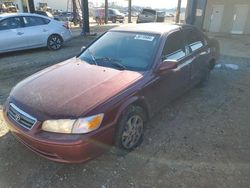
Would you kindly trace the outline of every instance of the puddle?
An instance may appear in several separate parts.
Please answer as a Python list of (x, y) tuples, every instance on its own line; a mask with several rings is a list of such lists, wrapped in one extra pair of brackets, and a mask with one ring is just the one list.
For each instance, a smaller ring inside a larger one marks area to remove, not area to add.
[(217, 69), (223, 69), (238, 70), (239, 68), (239, 66), (235, 64), (218, 64), (214, 67)]

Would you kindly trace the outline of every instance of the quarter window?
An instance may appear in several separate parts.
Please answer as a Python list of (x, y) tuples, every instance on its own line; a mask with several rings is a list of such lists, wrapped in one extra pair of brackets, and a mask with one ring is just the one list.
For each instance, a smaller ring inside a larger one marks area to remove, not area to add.
[(195, 51), (203, 47), (204, 45), (204, 40), (200, 33), (194, 30), (193, 31), (189, 30), (191, 31), (188, 31), (187, 38), (186, 37), (187, 43), (190, 47), (192, 51)]
[(22, 27), (22, 23), (19, 17), (13, 17), (5, 19), (0, 22), (0, 30), (4, 30), (13, 29), (21, 28)]
[(168, 35), (167, 41), (166, 41), (162, 55), (162, 59), (163, 61), (168, 59), (175, 60), (179, 60), (186, 56), (184, 41), (183, 42), (182, 33), (179, 31), (172, 33), (169, 37)]

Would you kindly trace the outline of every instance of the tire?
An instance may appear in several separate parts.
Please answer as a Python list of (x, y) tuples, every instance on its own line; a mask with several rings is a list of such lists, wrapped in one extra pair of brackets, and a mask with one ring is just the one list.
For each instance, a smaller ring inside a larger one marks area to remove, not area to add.
[(198, 82), (198, 87), (201, 88), (207, 86), (208, 82), (210, 78), (210, 75), (211, 71), (210, 67), (205, 68), (202, 72), (202, 76), (203, 75), (199, 83)]
[(112, 23), (116, 23), (116, 18), (113, 18), (112, 21)]
[(128, 152), (133, 150), (135, 148), (140, 145), (143, 139), (143, 134), (145, 126), (146, 118), (145, 112), (142, 107), (136, 106), (129, 106), (124, 112), (121, 117), (116, 129), (115, 136), (115, 146), (119, 149), (118, 153), (120, 154), (124, 154)]
[(48, 39), (47, 44), (47, 46), (49, 50), (54, 50), (52, 51), (58, 50), (62, 47), (63, 43), (63, 40), (61, 36), (57, 34), (55, 34), (51, 35)]

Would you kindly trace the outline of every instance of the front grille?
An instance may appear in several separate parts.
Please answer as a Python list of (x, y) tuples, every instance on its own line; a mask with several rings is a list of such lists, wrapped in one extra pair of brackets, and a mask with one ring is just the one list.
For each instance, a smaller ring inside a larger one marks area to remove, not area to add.
[(7, 113), (7, 115), (9, 118), (10, 119), (23, 127), (30, 130), (35, 124), (37, 122), (36, 118), (33, 117), (28, 114), (20, 109), (12, 103), (10, 103), (9, 109)]

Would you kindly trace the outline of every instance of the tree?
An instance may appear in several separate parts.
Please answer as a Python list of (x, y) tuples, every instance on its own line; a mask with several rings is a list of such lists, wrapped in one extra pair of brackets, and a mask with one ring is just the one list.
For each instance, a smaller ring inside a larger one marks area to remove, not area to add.
[(177, 8), (176, 15), (176, 23), (179, 23), (180, 21), (181, 5), (181, 0), (178, 0)]
[(109, 23), (108, 22), (108, 0), (105, 0), (105, 24)]
[(132, 4), (132, 0), (128, 0), (128, 23), (132, 23), (131, 18), (131, 14)]
[(89, 11), (88, 4), (88, 0), (81, 0), (82, 12), (83, 24), (82, 24), (83, 26), (81, 35), (86, 35), (90, 33), (89, 20)]

